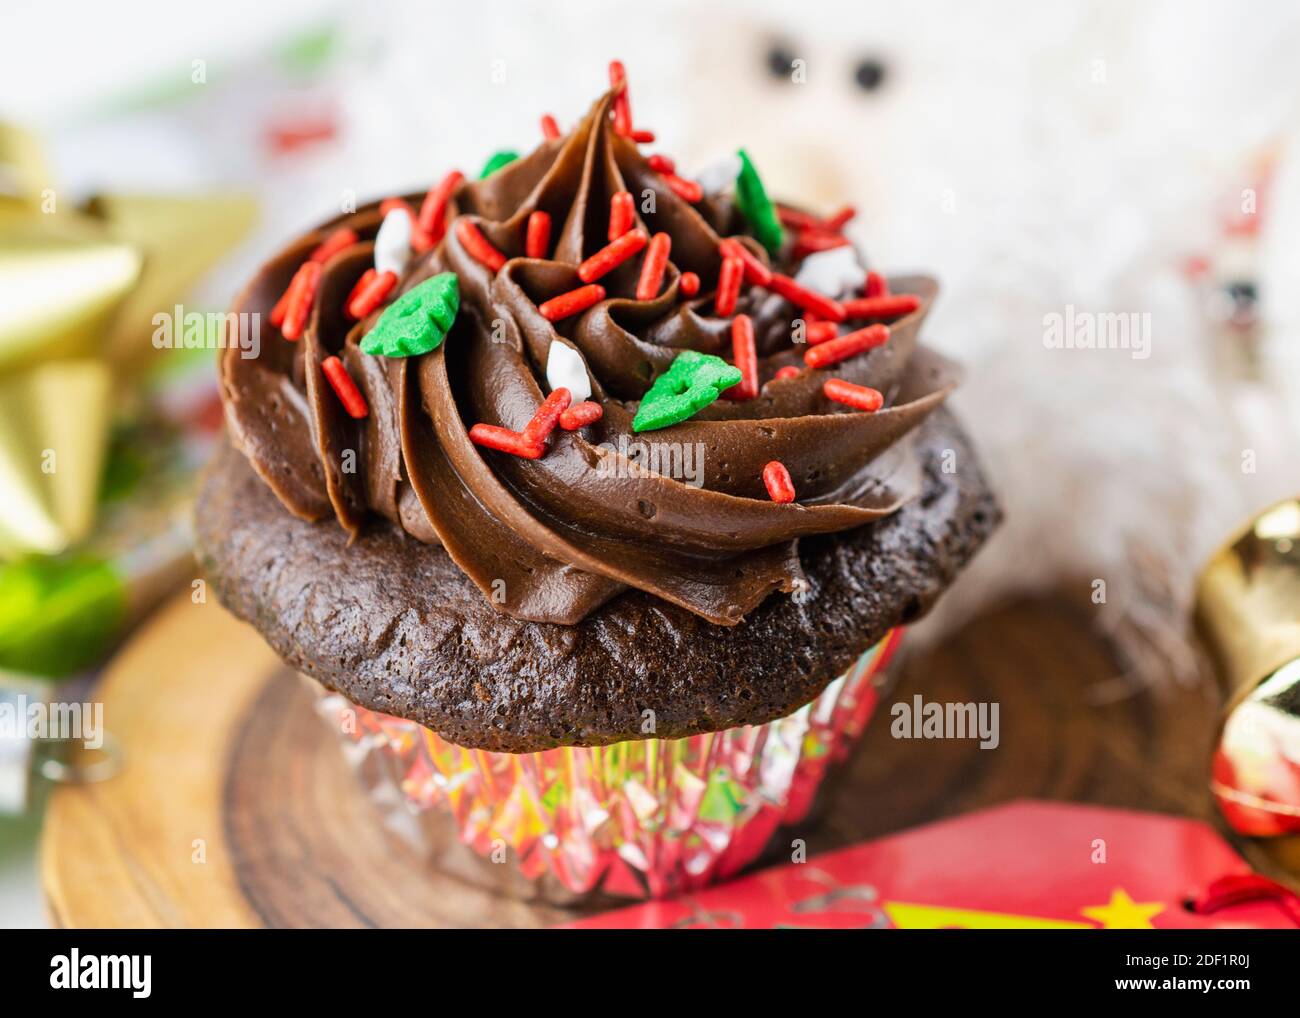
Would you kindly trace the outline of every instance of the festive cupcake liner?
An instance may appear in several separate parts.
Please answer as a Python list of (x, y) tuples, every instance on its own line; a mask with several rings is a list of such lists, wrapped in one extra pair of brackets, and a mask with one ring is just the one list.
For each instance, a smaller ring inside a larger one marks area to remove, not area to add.
[[(569, 747), (519, 754), (466, 749), (417, 724), (358, 707), (340, 695), (319, 688), (318, 711), (343, 736), (346, 754), (392, 826), (435, 857), (440, 868), (524, 896), (566, 903), (601, 895), (631, 898), (663, 897), (729, 877), (754, 860), (777, 828), (806, 818), (828, 766), (842, 760), (867, 723), (886, 684), (883, 670), (903, 631), (895, 628), (810, 703), (778, 721), (674, 740), (648, 739), (598, 747)], [(472, 848), (481, 864), (454, 850), (454, 840)]]

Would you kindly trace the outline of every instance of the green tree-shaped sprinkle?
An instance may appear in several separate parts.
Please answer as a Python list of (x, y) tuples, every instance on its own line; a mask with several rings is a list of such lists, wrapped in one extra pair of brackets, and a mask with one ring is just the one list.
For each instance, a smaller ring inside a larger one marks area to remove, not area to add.
[(362, 340), (360, 346), (363, 353), (387, 357), (405, 357), (421, 355), (437, 348), (442, 342), (457, 316), (460, 301), (457, 275), (449, 272), (436, 275), (414, 287), (387, 307), (373, 328)]
[(742, 378), (741, 371), (716, 356), (688, 350), (678, 354), (667, 371), (657, 378), (643, 398), (632, 423), (634, 433), (659, 429), (687, 419), (714, 402), (725, 390), (739, 383)]

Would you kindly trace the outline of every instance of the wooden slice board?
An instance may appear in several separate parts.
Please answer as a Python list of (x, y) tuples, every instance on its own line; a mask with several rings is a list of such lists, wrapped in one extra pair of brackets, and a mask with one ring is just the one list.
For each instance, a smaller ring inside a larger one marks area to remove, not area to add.
[[(250, 629), (213, 604), (194, 604), (185, 596), (164, 607), (114, 661), (102, 684), (106, 726), (121, 744), (125, 763), (119, 775), (99, 784), (59, 787), (50, 798), (42, 847), (42, 875), (53, 923), (68, 927), (541, 926), (564, 921), (579, 913), (508, 899), (439, 872), (422, 854), (387, 831), (344, 760), (337, 739), (314, 712), (311, 693)], [(985, 616), (938, 649), (906, 661), (901, 683), (885, 705), (921, 692), (928, 700), (987, 701), (1000, 703), (1001, 747), (981, 752), (972, 741), (895, 741), (884, 712), (875, 719), (849, 765), (827, 787), (822, 810), (800, 835), (814, 853), (979, 807), (1023, 797), (1070, 799), (1213, 818), (1204, 778), (1218, 704), (1205, 688), (1115, 698), (1110, 682), (1115, 667), (1079, 615), (1059, 600), (1026, 603)], [(783, 851), (774, 845), (766, 861), (781, 861)]]

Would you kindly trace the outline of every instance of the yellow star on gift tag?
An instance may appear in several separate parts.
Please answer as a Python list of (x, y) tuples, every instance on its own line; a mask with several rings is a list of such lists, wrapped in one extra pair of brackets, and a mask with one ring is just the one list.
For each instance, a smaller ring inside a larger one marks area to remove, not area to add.
[(1122, 888), (1117, 888), (1112, 893), (1109, 904), (1086, 907), (1080, 910), (1083, 915), (1102, 924), (1102, 929), (1154, 929), (1150, 919), (1164, 910), (1165, 904), (1160, 902), (1136, 903)]

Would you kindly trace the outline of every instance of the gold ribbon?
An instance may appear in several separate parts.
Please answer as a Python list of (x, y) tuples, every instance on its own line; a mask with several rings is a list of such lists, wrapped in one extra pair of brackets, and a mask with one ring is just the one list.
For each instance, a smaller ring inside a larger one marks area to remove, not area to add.
[(0, 123), (0, 494), (0, 558), (27, 552), (56, 553), (83, 538), (92, 527), (112, 415), (129, 381), (149, 366), (153, 314), (170, 309), (198, 279), (246, 233), (255, 216), (252, 200), (242, 196), (103, 195), (79, 209), (54, 188), (38, 142), (28, 133)]

